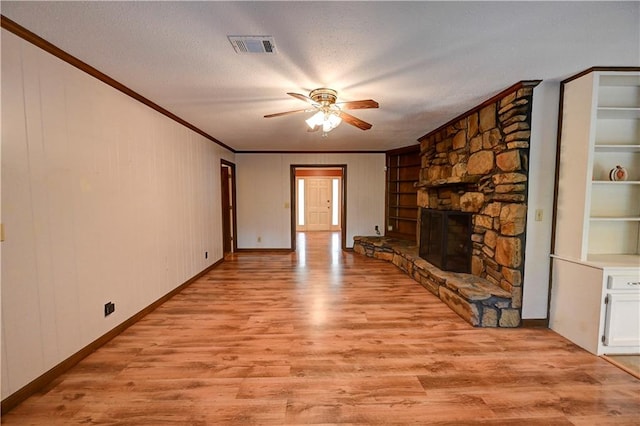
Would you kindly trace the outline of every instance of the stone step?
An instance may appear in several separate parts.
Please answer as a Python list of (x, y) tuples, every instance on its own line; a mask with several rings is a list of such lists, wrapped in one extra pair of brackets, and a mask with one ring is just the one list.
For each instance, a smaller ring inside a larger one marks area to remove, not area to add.
[(391, 262), (432, 293), (438, 297), (455, 312), (472, 325), (482, 327), (518, 327), (520, 323), (520, 311), (512, 307), (512, 295), (507, 291), (483, 278), (469, 274), (443, 271), (418, 256), (418, 248), (413, 242), (392, 238), (372, 236), (355, 236), (354, 241), (354, 252), (367, 256)]

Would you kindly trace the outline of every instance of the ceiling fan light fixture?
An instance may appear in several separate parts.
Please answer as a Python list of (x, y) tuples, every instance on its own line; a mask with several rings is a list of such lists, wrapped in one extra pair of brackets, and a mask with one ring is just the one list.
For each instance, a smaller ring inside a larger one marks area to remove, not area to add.
[(324, 119), (324, 112), (322, 111), (317, 111), (313, 116), (306, 120), (305, 121), (307, 124), (311, 129), (315, 129), (315, 127), (323, 125)]
[(335, 111), (331, 111), (331, 112), (326, 114), (324, 118), (323, 127), (323, 132), (328, 132), (332, 130), (338, 126), (343, 121), (340, 117)]
[(343, 121), (339, 115), (339, 109), (335, 108), (336, 109), (323, 108), (317, 112), (311, 117), (305, 121), (310, 129), (314, 130), (318, 127), (322, 127), (323, 133), (327, 133), (337, 127)]

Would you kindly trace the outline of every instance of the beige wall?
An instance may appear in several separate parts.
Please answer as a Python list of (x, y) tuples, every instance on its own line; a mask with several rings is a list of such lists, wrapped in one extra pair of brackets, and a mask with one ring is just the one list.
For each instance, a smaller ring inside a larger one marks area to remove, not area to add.
[[(233, 155), (212, 142), (11, 34), (2, 30), (2, 218), (7, 238), (2, 244), (2, 394), (3, 399), (221, 258), (222, 254), (219, 168), (221, 156), (233, 162)], [(104, 318), (103, 305), (110, 301), (116, 304), (116, 313)]]
[(346, 164), (347, 197), (346, 240), (347, 247), (353, 247), (353, 235), (375, 235), (374, 227), (378, 224), (380, 231), (384, 230), (384, 222), (385, 154), (348, 154), (236, 154), (238, 194), (237, 192), (238, 216), (238, 248), (291, 248), (291, 212), (288, 206), (290, 202), (290, 165)]

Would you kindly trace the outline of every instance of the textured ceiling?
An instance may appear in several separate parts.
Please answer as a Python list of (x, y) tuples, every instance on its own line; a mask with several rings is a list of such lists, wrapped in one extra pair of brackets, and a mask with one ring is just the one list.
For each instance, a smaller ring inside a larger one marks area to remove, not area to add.
[[(640, 66), (640, 2), (194, 2), (1, 2), (2, 14), (187, 121), (236, 150), (340, 151), (349, 150), (384, 150), (414, 144), (419, 137), (520, 80), (540, 79), (555, 82), (592, 66)], [(304, 121), (309, 112), (264, 120), (265, 114), (304, 108), (306, 104), (289, 96), (285, 92), (307, 93), (318, 86), (337, 89), (341, 101), (375, 98), (381, 108), (351, 112), (374, 126), (366, 132), (344, 123), (325, 138), (319, 133), (307, 133)], [(226, 35), (273, 35), (278, 52), (274, 55), (236, 55)]]

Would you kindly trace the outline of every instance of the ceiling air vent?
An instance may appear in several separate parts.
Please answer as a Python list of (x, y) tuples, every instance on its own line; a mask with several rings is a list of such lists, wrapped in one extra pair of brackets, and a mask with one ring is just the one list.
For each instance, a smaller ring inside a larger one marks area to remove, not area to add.
[(261, 53), (272, 54), (276, 53), (274, 40), (272, 36), (228, 36), (228, 38), (236, 52), (241, 54), (248, 53)]

